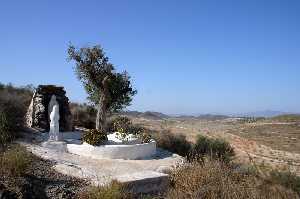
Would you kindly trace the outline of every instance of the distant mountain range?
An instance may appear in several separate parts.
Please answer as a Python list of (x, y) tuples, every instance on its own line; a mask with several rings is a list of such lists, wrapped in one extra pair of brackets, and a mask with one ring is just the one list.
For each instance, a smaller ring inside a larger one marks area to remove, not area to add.
[(122, 113), (127, 116), (143, 118), (147, 119), (158, 120), (170, 118), (174, 118), (189, 119), (201, 119), (216, 120), (225, 119), (230, 117), (231, 116), (222, 115), (206, 114), (202, 114), (197, 116), (187, 115), (182, 115), (172, 116), (168, 115), (158, 112), (148, 111), (144, 112), (134, 111), (127, 111)]
[(260, 111), (244, 113), (236, 114), (225, 115), (219, 114), (209, 114), (189, 115), (179, 115), (173, 116), (175, 115), (169, 115), (158, 112), (152, 111), (141, 112), (137, 111), (127, 111), (123, 112), (123, 114), (128, 116), (148, 119), (155, 120), (160, 120), (170, 118), (192, 119), (200, 119), (215, 120), (219, 120), (228, 118), (233, 117), (272, 117), (281, 115), (292, 114), (288, 112), (287, 112), (268, 110), (264, 110), (266, 111)]
[(170, 118), (170, 116), (159, 112), (148, 111), (144, 112), (134, 111), (125, 111), (127, 112), (123, 112), (123, 114), (129, 116), (134, 117), (147, 118), (145, 119), (159, 120), (163, 119)]
[(229, 118), (230, 116), (223, 115), (213, 114), (201, 114), (197, 116), (185, 115), (181, 115), (175, 116), (175, 118), (190, 119), (200, 119), (215, 120), (219, 120)]
[(280, 115), (291, 114), (288, 112), (275, 111), (271, 110), (264, 110), (266, 111), (261, 111), (251, 112), (239, 114), (234, 115), (232, 116), (243, 117), (272, 117)]

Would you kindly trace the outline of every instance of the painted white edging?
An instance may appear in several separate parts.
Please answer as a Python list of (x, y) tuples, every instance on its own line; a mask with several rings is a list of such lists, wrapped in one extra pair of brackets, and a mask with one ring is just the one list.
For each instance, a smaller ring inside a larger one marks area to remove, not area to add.
[(74, 144), (67, 144), (67, 148), (68, 152), (73, 154), (90, 157), (96, 159), (141, 159), (149, 157), (155, 154), (156, 152), (156, 142), (153, 140), (148, 143), (139, 144), (127, 145), (111, 145), (93, 146), (86, 143), (80, 144), (82, 145)]

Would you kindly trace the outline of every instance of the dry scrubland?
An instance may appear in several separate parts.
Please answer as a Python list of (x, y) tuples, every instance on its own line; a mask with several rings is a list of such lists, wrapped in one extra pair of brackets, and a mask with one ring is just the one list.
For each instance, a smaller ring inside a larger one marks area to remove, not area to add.
[[(31, 87), (15, 88), (11, 85), (5, 86), (0, 84), (0, 198), (22, 198), (81, 198), (94, 199), (103, 198), (107, 199), (140, 198), (167, 198), (171, 199), (202, 198), (299, 198), (300, 190), (300, 179), (291, 173), (266, 172), (262, 170), (270, 170), (275, 167), (283, 170), (287, 168), (299, 173), (299, 124), (295, 117), (279, 117), (272, 120), (248, 121), (239, 121), (235, 119), (208, 120), (191, 118), (151, 119), (144, 117), (131, 117), (133, 123), (146, 127), (146, 132), (151, 132), (153, 137), (157, 140), (158, 146), (187, 157), (188, 161), (186, 165), (171, 172), (171, 180), (169, 188), (162, 193), (154, 193), (146, 196), (129, 193), (126, 185), (115, 182), (103, 187), (89, 187), (86, 182), (57, 173), (53, 170), (51, 162), (40, 159), (17, 145), (11, 145), (10, 142), (21, 136), (19, 132), (24, 130), (22, 119), (32, 95)], [(75, 125), (93, 129), (95, 113), (94, 109), (85, 105), (80, 106), (71, 104)], [(226, 140), (234, 147), (236, 156), (232, 156), (233, 152), (227, 142), (208, 138), (222, 138)], [(199, 142), (196, 135), (205, 135)], [(188, 142), (184, 137), (179, 134), (187, 136)], [(233, 162), (229, 161), (235, 157)], [(147, 129), (157, 130), (152, 131)]]
[(184, 134), (190, 142), (195, 142), (197, 135), (203, 135), (214, 138), (222, 138), (226, 140), (234, 147), (236, 154), (236, 161), (246, 163), (250, 161), (267, 169), (276, 168), (285, 170), (288, 169), (300, 176), (300, 116), (287, 115), (271, 118), (272, 119), (246, 120), (240, 120), (232, 118), (217, 120), (212, 120), (192, 118), (176, 118), (157, 120), (142, 118), (132, 117), (133, 122), (151, 129), (160, 130), (168, 130), (172, 133), (177, 134)]

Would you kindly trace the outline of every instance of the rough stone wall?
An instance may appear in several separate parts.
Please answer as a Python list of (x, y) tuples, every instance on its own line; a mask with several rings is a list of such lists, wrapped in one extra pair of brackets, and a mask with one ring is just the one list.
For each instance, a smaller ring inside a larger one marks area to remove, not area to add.
[(66, 96), (66, 93), (63, 87), (59, 87), (52, 85), (39, 85), (34, 93), (31, 103), (28, 109), (26, 118), (26, 122), (29, 127), (37, 128), (49, 131), (50, 125), (50, 121), (48, 113), (48, 106), (51, 99), (52, 95), (56, 95), (56, 99), (59, 104), (60, 118), (60, 131), (71, 131), (73, 127), (72, 124), (72, 120), (71, 113), (69, 107), (69, 100)]

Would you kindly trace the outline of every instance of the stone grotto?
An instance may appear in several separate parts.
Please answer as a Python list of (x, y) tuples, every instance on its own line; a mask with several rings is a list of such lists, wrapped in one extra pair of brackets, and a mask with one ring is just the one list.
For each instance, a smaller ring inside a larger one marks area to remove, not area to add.
[(69, 107), (69, 100), (66, 96), (66, 92), (63, 87), (60, 87), (52, 85), (39, 85), (34, 93), (33, 97), (27, 112), (26, 119), (27, 126), (40, 129), (45, 131), (49, 131), (50, 127), (50, 118), (49, 118), (51, 110), (48, 110), (48, 106), (52, 96), (55, 95), (56, 99), (58, 102), (60, 108), (59, 112), (60, 116), (59, 124), (61, 132), (67, 131), (71, 131), (73, 130), (71, 114)]

